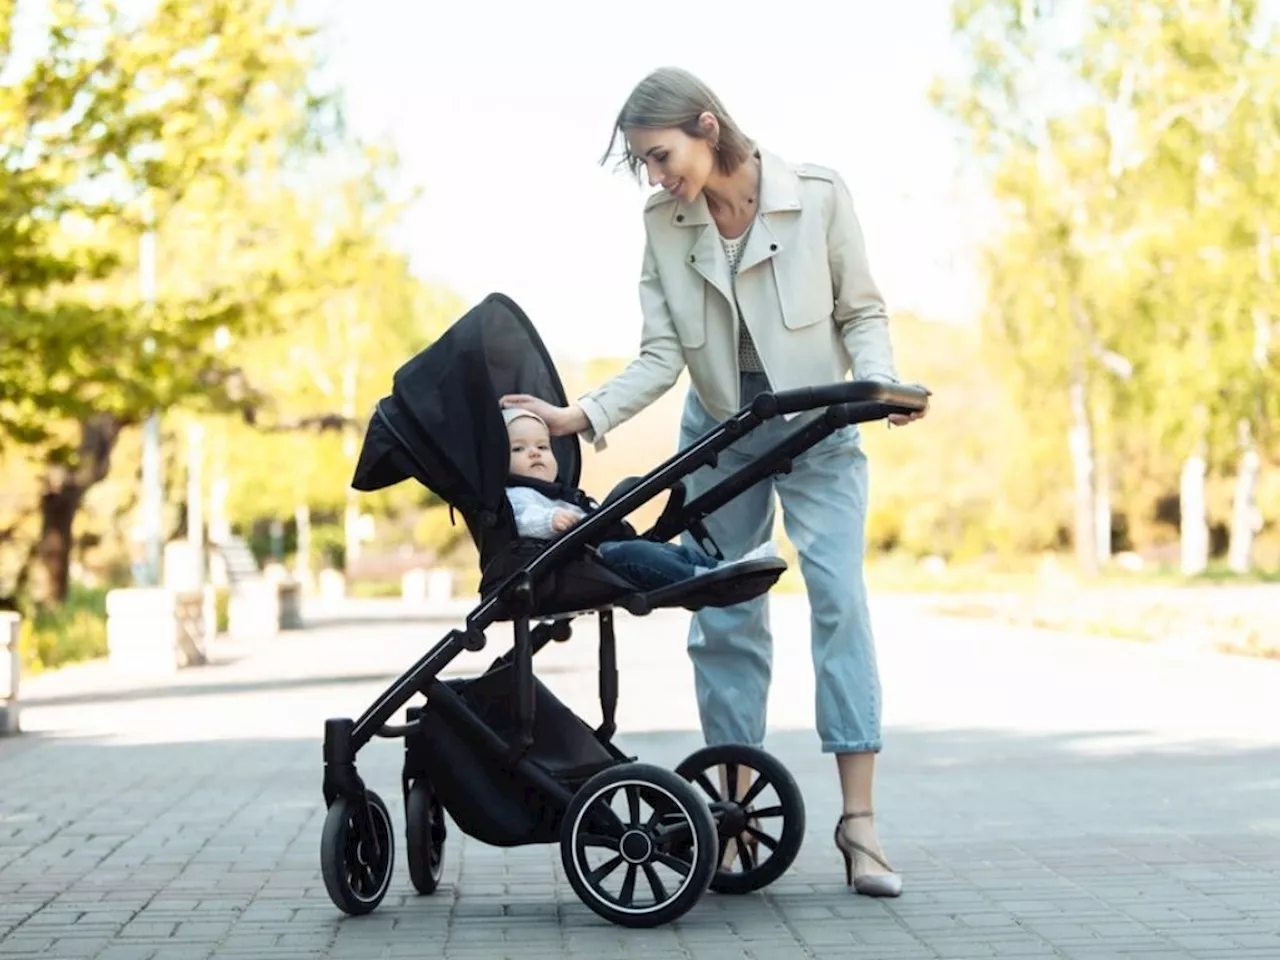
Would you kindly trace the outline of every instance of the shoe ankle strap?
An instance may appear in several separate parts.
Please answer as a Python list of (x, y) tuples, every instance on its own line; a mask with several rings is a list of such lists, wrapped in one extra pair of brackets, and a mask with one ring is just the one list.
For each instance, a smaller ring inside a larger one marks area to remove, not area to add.
[(862, 811), (849, 813), (845, 813), (839, 818), (838, 826), (849, 820), (863, 818), (870, 818), (874, 816), (874, 811)]

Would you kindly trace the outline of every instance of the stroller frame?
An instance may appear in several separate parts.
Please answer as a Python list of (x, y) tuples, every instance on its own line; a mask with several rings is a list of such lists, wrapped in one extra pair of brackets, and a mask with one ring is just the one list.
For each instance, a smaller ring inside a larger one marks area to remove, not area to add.
[[(629, 593), (592, 609), (539, 613), (538, 587), (556, 566), (664, 491), (671, 491), (664, 510), (644, 537), (665, 542), (685, 530), (722, 560), (702, 521), (762, 479), (789, 471), (793, 459), (841, 427), (924, 408), (929, 393), (924, 388), (867, 381), (845, 381), (815, 387), (763, 393), (643, 477), (614, 491), (601, 507), (486, 593), (460, 629), (452, 630), (393, 682), (358, 718), (330, 718), (324, 726), (322, 791), (328, 810), (322, 842), (322, 870), (331, 899), (348, 914), (373, 911), (388, 890), (395, 844), (385, 804), (358, 774), (355, 756), (374, 738), (405, 738), (404, 787), (411, 877), (420, 893), (432, 893), (439, 881), (445, 827), (441, 805), (422, 764), (434, 748), (425, 744), (431, 723), (444, 721), (524, 791), (524, 804), (542, 805), (541, 819), (529, 832), (489, 840), (506, 845), (560, 841), (566, 867), (587, 836), (610, 832), (633, 887), (637, 869), (643, 869), (654, 889), (655, 909), (639, 910), (591, 890), (580, 869), (565, 871), (582, 900), (604, 918), (630, 927), (665, 923), (689, 910), (706, 888), (745, 893), (775, 880), (793, 862), (803, 835), (803, 802), (789, 773), (764, 751), (742, 745), (704, 748), (672, 772), (635, 761), (613, 746), (618, 684), (613, 607), (641, 616), (666, 605), (696, 610), (705, 604), (691, 588), (744, 581), (758, 596), (787, 568), (778, 558), (741, 562), (655, 591)], [(601, 725), (592, 731), (534, 678), (532, 658), (550, 642), (569, 639), (572, 618), (591, 611), (599, 616)], [(821, 410), (757, 460), (685, 503), (683, 479), (705, 465), (715, 465), (722, 450), (774, 417)], [(554, 772), (536, 758), (534, 731), (539, 718), (556, 718), (557, 734), (571, 741), (582, 733), (562, 725), (576, 722), (602, 750), (585, 769)], [(772, 784), (783, 801), (784, 834), (766, 863), (756, 866), (741, 837), (771, 839), (753, 827), (751, 803), (763, 784)], [(513, 623), (513, 646), (482, 675), (469, 681), (441, 681), (439, 674), (461, 653), (485, 648), (488, 628), (505, 619)], [(635, 825), (615, 824), (600, 798), (619, 789), (643, 796), (654, 809), (646, 835)], [(467, 683), (503, 683), (503, 703), (515, 710), (500, 730), (467, 701)], [(677, 894), (661, 902), (647, 855), (689, 867)], [(761, 776), (745, 796), (737, 796), (736, 765), (752, 766)], [(725, 848), (736, 840), (744, 868), (740, 875), (720, 870)], [(710, 768), (729, 767), (723, 799), (705, 777)], [(427, 706), (409, 708), (405, 724), (392, 724), (392, 717), (417, 694), (426, 696)], [(713, 800), (698, 804), (690, 784), (697, 779)], [(380, 404), (373, 415), (394, 431)], [(659, 837), (665, 852), (642, 848)], [(411, 457), (414, 446), (398, 437)]]

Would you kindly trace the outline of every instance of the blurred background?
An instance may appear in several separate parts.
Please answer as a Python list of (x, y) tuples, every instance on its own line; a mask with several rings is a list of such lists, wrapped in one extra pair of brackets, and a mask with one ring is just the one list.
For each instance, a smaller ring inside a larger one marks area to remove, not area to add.
[[(601, 161), (618, 107), (648, 69), (676, 63), (706, 79), (750, 136), (787, 159), (836, 167), (849, 183), (890, 312), (900, 374), (934, 390), (931, 416), (906, 430), (863, 429), (873, 473), (867, 576), (876, 590), (915, 590), (941, 610), (1148, 638), (1194, 628), (1237, 651), (1280, 656), (1276, 594), (1245, 589), (1280, 577), (1280, 3), (1215, 0), (903, 0), (899, 3), (675, 4), (666, 9), (591, 3), (221, 0), (0, 0), (0, 607), (23, 612), (23, 661), (32, 671), (105, 654), (108, 593), (160, 587), (204, 595), (224, 629), (238, 582), (268, 575), (308, 596), (473, 595), (478, 576), (470, 541), (444, 505), (410, 483), (370, 496), (348, 488), (367, 418), (397, 368), (491, 290), (512, 295), (539, 328), (573, 397), (619, 370), (638, 349), (641, 207), (649, 188)], [(584, 486), (597, 495), (671, 455), (685, 382), (586, 456)]]

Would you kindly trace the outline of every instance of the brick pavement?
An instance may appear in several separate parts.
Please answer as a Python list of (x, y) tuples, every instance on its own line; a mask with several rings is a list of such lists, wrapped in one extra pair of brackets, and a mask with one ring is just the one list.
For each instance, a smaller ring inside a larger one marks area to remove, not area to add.
[[(563, 878), (556, 846), (498, 850), (451, 833), (442, 889), (430, 899), (414, 896), (404, 864), (398, 742), (375, 742), (360, 755), (361, 772), (389, 802), (399, 830), (396, 874), (385, 902), (368, 918), (345, 918), (330, 904), (320, 877), (317, 850), (323, 814), (319, 738), (324, 717), (357, 713), (448, 626), (409, 622), (395, 604), (348, 604), (307, 631), (258, 646), (222, 647), (215, 665), (165, 680), (119, 677), (97, 663), (30, 680), (22, 739), (0, 741), (0, 957), (202, 960), (206, 958), (547, 958), (680, 957), (689, 960), (884, 958), (1280, 958), (1280, 664), (929, 617), (900, 597), (876, 604), (888, 726), (877, 797), (881, 835), (908, 888), (899, 901), (874, 901), (849, 894), (830, 837), (838, 802), (831, 761), (816, 752), (803, 602), (775, 597), (776, 673), (768, 746), (793, 770), (807, 798), (810, 832), (793, 870), (762, 893), (737, 899), (708, 893), (680, 922), (642, 932), (612, 927), (581, 905)], [(640, 621), (620, 617), (621, 744), (645, 760), (672, 766), (699, 744), (680, 613), (665, 612)], [(590, 620), (575, 642), (551, 647), (538, 659), (541, 679), (591, 721), (598, 713)], [(493, 647), (458, 668), (489, 661)]]

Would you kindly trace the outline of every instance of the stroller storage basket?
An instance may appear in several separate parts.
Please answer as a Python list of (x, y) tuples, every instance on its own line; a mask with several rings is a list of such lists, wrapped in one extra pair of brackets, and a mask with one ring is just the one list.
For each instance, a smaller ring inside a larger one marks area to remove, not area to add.
[(409, 715), (418, 720), (417, 729), (406, 737), (406, 778), (427, 778), (443, 806), (464, 833), (492, 846), (509, 846), (557, 842), (567, 799), (592, 775), (624, 759), (604, 746), (589, 727), (535, 678), (533, 743), (521, 755), (534, 769), (532, 777), (513, 767), (519, 730), (515, 669), (506, 663), (477, 678), (436, 681), (427, 689), (428, 704)]

